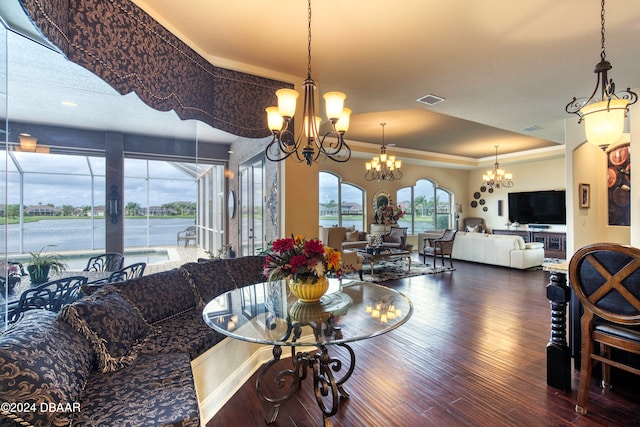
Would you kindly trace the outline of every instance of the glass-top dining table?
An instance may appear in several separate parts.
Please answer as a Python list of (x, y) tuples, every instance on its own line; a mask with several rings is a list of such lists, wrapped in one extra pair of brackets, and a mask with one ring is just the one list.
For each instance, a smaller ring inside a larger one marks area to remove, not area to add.
[[(256, 380), (256, 387), (259, 398), (270, 407), (265, 417), (266, 424), (276, 422), (280, 406), (294, 395), (309, 372), (312, 376), (316, 400), (322, 412), (325, 425), (330, 425), (328, 418), (338, 413), (340, 398), (350, 397), (343, 386), (352, 374), (356, 365), (356, 355), (349, 343), (372, 338), (393, 330), (406, 322), (413, 313), (412, 303), (405, 295), (390, 288), (372, 283), (331, 279), (329, 289), (318, 303), (303, 303), (291, 294), (285, 281), (264, 282), (236, 289), (220, 295), (208, 303), (203, 310), (204, 321), (213, 329), (234, 339), (273, 346), (271, 359), (261, 367)], [(282, 347), (291, 347), (291, 362), (281, 361)]]

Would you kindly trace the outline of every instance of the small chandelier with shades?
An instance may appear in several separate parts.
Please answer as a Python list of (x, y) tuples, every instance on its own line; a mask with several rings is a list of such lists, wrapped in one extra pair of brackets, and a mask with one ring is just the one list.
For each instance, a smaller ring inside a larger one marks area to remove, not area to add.
[(503, 169), (501, 169), (498, 160), (498, 145), (495, 146), (496, 153), (495, 155), (496, 159), (493, 170), (488, 170), (483, 176), (483, 185), (489, 189), (495, 189), (503, 187), (505, 188), (509, 188), (513, 186), (512, 173), (507, 172)]
[(347, 162), (351, 156), (351, 149), (344, 140), (344, 134), (348, 129), (351, 110), (344, 107), (345, 94), (340, 92), (329, 92), (324, 95), (327, 116), (331, 126), (331, 130), (322, 136), (319, 130), (322, 119), (316, 115), (315, 100), (316, 85), (311, 76), (311, 0), (308, 0), (308, 71), (307, 78), (303, 83), (304, 95), (303, 118), (303, 129), (296, 138), (288, 127), (295, 113), (298, 92), (292, 89), (281, 89), (276, 92), (279, 105), (266, 108), (268, 124), (273, 136), (265, 151), (266, 157), (271, 161), (283, 161), (294, 154), (299, 162), (303, 161), (310, 166), (326, 158), (339, 162)]
[(393, 181), (402, 178), (402, 174), (400, 170), (401, 166), (401, 160), (397, 160), (395, 156), (391, 156), (387, 155), (385, 142), (384, 141), (384, 127), (387, 123), (380, 123), (382, 130), (382, 143), (379, 156), (374, 156), (371, 161), (365, 163), (366, 168), (365, 179), (368, 181)]
[[(623, 135), (625, 119), (628, 112), (628, 107), (637, 101), (637, 95), (629, 89), (616, 93), (614, 80), (608, 78), (607, 72), (612, 69), (611, 63), (606, 61), (605, 44), (605, 0), (601, 1), (601, 60), (595, 67), (594, 71), (597, 75), (596, 87), (589, 98), (574, 98), (566, 107), (566, 111), (579, 116), (579, 123), (584, 120), (586, 137), (588, 142), (605, 150), (608, 146), (617, 142)], [(600, 91), (600, 99), (595, 97)]]

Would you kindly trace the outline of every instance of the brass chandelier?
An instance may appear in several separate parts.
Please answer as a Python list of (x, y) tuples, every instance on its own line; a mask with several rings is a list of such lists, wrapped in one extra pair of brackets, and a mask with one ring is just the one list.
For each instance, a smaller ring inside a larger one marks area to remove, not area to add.
[(313, 162), (319, 162), (326, 158), (339, 162), (347, 162), (351, 156), (351, 150), (344, 139), (344, 135), (348, 129), (351, 110), (344, 107), (345, 94), (340, 92), (329, 92), (324, 95), (326, 113), (332, 129), (323, 135), (319, 132), (321, 118), (316, 115), (315, 100), (316, 85), (311, 76), (311, 0), (308, 0), (308, 74), (303, 83), (304, 94), (303, 117), (303, 129), (296, 138), (289, 128), (290, 123), (295, 113), (298, 92), (292, 89), (279, 89), (276, 93), (279, 105), (266, 108), (268, 124), (273, 136), (265, 151), (266, 157), (271, 161), (282, 161), (293, 155), (300, 162), (304, 161), (307, 165), (311, 166)]
[[(616, 93), (614, 80), (608, 78), (607, 72), (612, 69), (611, 63), (606, 60), (605, 45), (605, 0), (601, 1), (601, 46), (600, 61), (595, 67), (594, 71), (597, 75), (596, 87), (589, 98), (575, 98), (565, 107), (566, 111), (579, 116), (579, 123), (584, 120), (586, 137), (587, 141), (605, 150), (608, 146), (618, 141), (623, 134), (625, 117), (627, 116), (629, 106), (637, 102), (637, 95), (629, 89)], [(595, 98), (600, 91), (600, 99)]]
[(498, 160), (498, 145), (495, 146), (496, 153), (495, 156), (496, 158), (493, 170), (488, 170), (483, 176), (483, 186), (489, 189), (495, 189), (503, 187), (505, 188), (509, 188), (513, 186), (512, 174), (507, 172), (503, 169), (501, 169)]
[(374, 156), (371, 161), (365, 163), (366, 168), (365, 179), (368, 181), (393, 181), (402, 178), (402, 174), (400, 170), (401, 166), (401, 160), (396, 160), (396, 156), (387, 156), (386, 147), (384, 140), (384, 127), (387, 123), (380, 123), (382, 130), (382, 143), (379, 156)]

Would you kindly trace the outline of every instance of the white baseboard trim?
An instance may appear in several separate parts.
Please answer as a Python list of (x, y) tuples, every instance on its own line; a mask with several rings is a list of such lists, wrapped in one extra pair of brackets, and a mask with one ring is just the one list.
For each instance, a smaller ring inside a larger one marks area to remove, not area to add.
[[(201, 421), (201, 425), (205, 426), (226, 403), (239, 389), (261, 366), (272, 358), (273, 347), (268, 345), (262, 345), (238, 340), (227, 337), (210, 349), (195, 359), (191, 363), (199, 405)], [(282, 354), (281, 360), (291, 357), (290, 347), (285, 349)], [(311, 351), (313, 347), (300, 346), (295, 349), (298, 351)], [(313, 338), (304, 335), (299, 342), (307, 342)]]
[(195, 359), (191, 362), (200, 410), (201, 424), (205, 425), (224, 405), (234, 394), (272, 355), (272, 348), (268, 346), (262, 346), (229, 338), (225, 339)]

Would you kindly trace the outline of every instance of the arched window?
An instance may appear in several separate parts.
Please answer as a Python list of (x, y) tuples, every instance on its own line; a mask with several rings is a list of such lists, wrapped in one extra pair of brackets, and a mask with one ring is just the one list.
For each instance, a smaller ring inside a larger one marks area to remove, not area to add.
[(410, 234), (416, 234), (427, 231), (436, 230), (443, 230), (451, 227), (452, 223), (452, 194), (448, 190), (438, 187), (432, 180), (422, 179), (417, 181), (415, 186), (403, 188), (397, 191), (396, 199), (401, 207), (405, 212), (404, 217), (397, 222), (402, 227), (407, 227)]
[(364, 230), (364, 190), (352, 184), (342, 182), (339, 176), (329, 172), (321, 172), (319, 174), (319, 218), (320, 226), (328, 227), (336, 225), (346, 227), (354, 226), (358, 230)]

